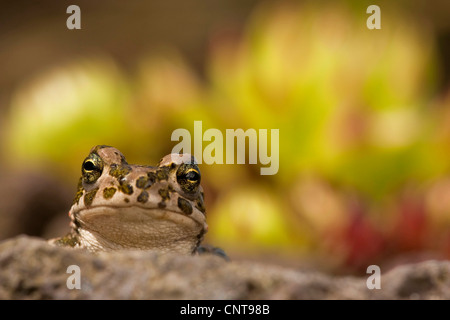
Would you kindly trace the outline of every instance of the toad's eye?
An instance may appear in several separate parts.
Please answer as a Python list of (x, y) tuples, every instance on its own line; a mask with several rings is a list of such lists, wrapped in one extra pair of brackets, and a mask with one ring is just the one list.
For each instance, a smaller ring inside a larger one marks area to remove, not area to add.
[(83, 161), (82, 168), (82, 176), (83, 182), (90, 184), (95, 182), (101, 175), (103, 170), (103, 162), (101, 158), (96, 154), (92, 153)]
[(199, 171), (196, 170), (192, 168), (190, 170), (189, 168), (185, 174), (185, 177), (188, 182), (192, 183), (196, 183), (200, 181), (200, 175)]
[(94, 160), (88, 159), (83, 163), (83, 170), (86, 171), (91, 171), (95, 170), (96, 167), (93, 161)]
[(177, 171), (177, 181), (180, 185), (181, 189), (187, 193), (192, 193), (196, 192), (201, 180), (201, 175), (198, 166), (195, 164), (185, 164), (187, 163), (181, 165)]

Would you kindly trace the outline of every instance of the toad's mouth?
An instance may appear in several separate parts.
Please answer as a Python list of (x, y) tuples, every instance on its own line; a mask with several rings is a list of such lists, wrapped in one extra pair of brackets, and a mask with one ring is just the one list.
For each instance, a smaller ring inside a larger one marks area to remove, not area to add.
[(118, 225), (132, 223), (155, 223), (159, 220), (164, 220), (171, 221), (177, 224), (184, 225), (188, 227), (194, 228), (198, 225), (203, 226), (207, 228), (206, 224), (203, 219), (199, 219), (197, 214), (186, 215), (179, 211), (166, 208), (155, 208), (140, 206), (137, 204), (126, 206), (111, 206), (105, 205), (97, 206), (93, 206), (72, 212), (76, 220), (87, 225), (100, 221), (105, 222), (118, 223)]
[(207, 230), (207, 226), (204, 221), (200, 222), (191, 217), (178, 212), (165, 209), (155, 208), (143, 208), (138, 206), (118, 207), (99, 206), (83, 209), (75, 213), (75, 223), (78, 227), (78, 231), (82, 237), (81, 241), (85, 241), (85, 246), (98, 246), (104, 249), (130, 248), (147, 249), (163, 249), (169, 251), (178, 251), (178, 248), (184, 248), (183, 250), (187, 251), (191, 250)]

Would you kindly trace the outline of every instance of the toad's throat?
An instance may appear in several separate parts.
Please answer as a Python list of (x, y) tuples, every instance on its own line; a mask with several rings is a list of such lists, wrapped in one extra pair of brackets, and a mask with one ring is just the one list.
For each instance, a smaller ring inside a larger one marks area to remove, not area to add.
[(177, 212), (166, 210), (136, 207), (138, 206), (121, 207), (117, 207), (97, 206), (77, 212), (75, 221), (77, 231), (80, 236), (80, 241), (82, 245), (96, 251), (99, 247), (108, 250), (115, 250), (121, 248), (156, 249), (167, 251), (191, 252), (195, 249), (197, 240), (201, 240), (207, 228), (206, 223), (202, 224), (191, 217), (185, 216)]

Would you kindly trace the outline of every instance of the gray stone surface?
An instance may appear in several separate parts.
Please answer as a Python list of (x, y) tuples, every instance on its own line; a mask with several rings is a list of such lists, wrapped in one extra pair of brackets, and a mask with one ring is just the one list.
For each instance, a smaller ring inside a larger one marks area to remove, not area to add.
[[(304, 271), (259, 263), (238, 261), (225, 263), (221, 258), (213, 256), (184, 256), (151, 252), (134, 251), (93, 254), (84, 251), (49, 246), (43, 239), (20, 236), (0, 242), (0, 299), (450, 299), (450, 262), (432, 260), (420, 263), (400, 266), (381, 276), (381, 290), (369, 290), (366, 286), (366, 278), (348, 277), (335, 277), (316, 272)], [(81, 271), (81, 289), (69, 290), (65, 284), (70, 274), (66, 272), (69, 265), (78, 265)]]

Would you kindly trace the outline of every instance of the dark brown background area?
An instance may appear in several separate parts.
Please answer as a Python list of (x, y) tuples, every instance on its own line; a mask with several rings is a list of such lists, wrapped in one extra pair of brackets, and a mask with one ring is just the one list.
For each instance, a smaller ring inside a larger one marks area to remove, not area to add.
[[(65, 60), (98, 52), (110, 54), (124, 69), (133, 68), (135, 59), (161, 46), (168, 45), (176, 47), (200, 74), (202, 74), (209, 41), (215, 32), (229, 28), (233, 32), (239, 32), (254, 7), (263, 1), (251, 0), (180, 0), (158, 1), (126, 0), (68, 1), (3, 1), (1, 5), (0, 18), (0, 106), (3, 110), (8, 103), (10, 93), (18, 82), (33, 74)], [(417, 24), (426, 23), (433, 25), (436, 30), (444, 66), (444, 79), (448, 84), (450, 69), (450, 2), (446, 0), (432, 1), (398, 1), (400, 7), (418, 18)], [(67, 7), (72, 4), (77, 4), (81, 9), (82, 30), (70, 30), (66, 29)], [(367, 5), (376, 4), (383, 6), (384, 1), (365, 1)]]
[[(128, 1), (20, 1), (3, 4), (0, 11), (0, 68), (2, 75), (0, 79), (0, 94), (3, 107), (7, 104), (9, 94), (16, 84), (28, 76), (71, 58), (93, 54), (100, 52), (110, 54), (125, 69), (132, 68), (135, 59), (161, 46), (169, 45), (178, 49), (189, 62), (201, 73), (211, 33), (219, 26), (229, 25), (239, 30), (257, 1), (209, 1), (199, 0), (177, 1), (146, 1), (134, 0)], [(82, 30), (67, 30), (66, 19), (70, 16), (65, 12), (70, 3), (80, 6)]]

